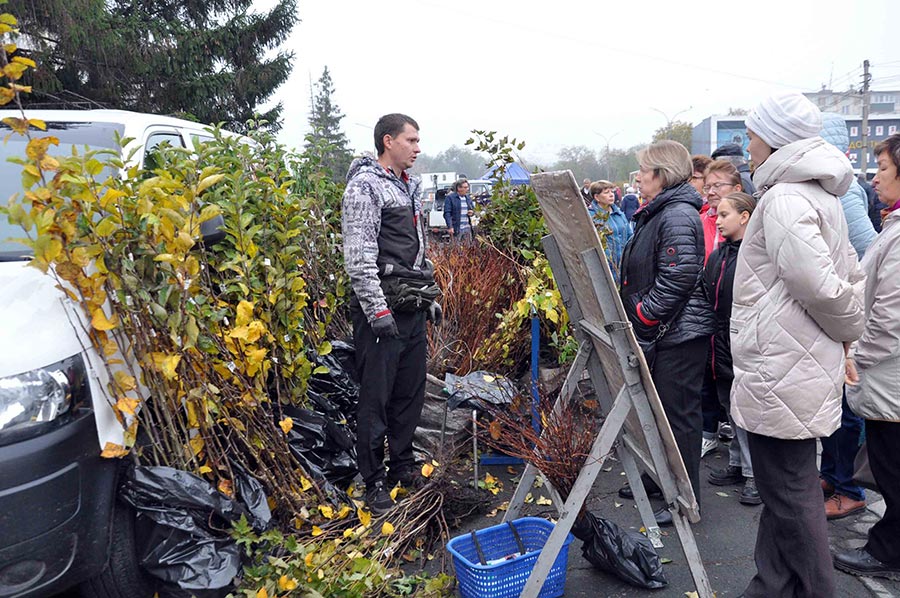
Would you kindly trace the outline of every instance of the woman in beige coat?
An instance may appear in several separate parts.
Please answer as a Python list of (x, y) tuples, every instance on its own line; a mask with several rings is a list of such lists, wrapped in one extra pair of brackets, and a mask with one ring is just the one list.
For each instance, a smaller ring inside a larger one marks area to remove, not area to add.
[(869, 248), (862, 263), (866, 276), (865, 309), (866, 321), (864, 331), (847, 362), (848, 381), (857, 383), (848, 385), (847, 398), (853, 412), (865, 419), (868, 454), (873, 475), (884, 496), (886, 509), (883, 518), (870, 529), (866, 546), (835, 555), (834, 563), (837, 568), (853, 574), (877, 576), (900, 580), (900, 445), (900, 275), (900, 175), (900, 134), (894, 134), (875, 148), (878, 164), (874, 185), (882, 202), (888, 205), (882, 231)]
[(819, 110), (800, 93), (776, 95), (762, 102), (747, 116), (749, 150), (755, 169), (753, 180), (761, 197), (745, 233), (736, 266), (733, 309), (730, 328), (735, 377), (731, 398), (734, 424), (746, 430), (759, 493), (763, 502), (755, 554), (757, 572), (744, 594), (747, 598), (794, 597), (820, 598), (834, 595), (834, 578), (816, 459), (816, 439), (831, 435), (840, 425), (845, 346), (859, 337), (863, 328), (863, 277), (848, 238), (848, 229), (839, 198), (849, 187), (854, 174), (846, 157), (817, 135), (822, 125)]

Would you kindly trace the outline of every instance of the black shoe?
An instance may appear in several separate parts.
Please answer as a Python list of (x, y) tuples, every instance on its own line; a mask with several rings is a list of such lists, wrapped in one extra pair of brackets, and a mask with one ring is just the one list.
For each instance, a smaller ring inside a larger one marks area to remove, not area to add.
[(746, 505), (758, 505), (763, 504), (753, 477), (747, 477), (739, 498), (739, 503)]
[(741, 483), (745, 481), (741, 468), (737, 466), (729, 465), (723, 469), (715, 470), (710, 473), (708, 477), (708, 480), (711, 484), (719, 486), (733, 485)]
[(731, 424), (727, 422), (720, 422), (718, 426), (718, 436), (721, 441), (726, 442), (730, 442), (735, 436), (733, 428)]
[[(634, 499), (634, 495), (630, 485), (627, 484), (618, 490), (618, 496), (622, 498), (633, 500)], [(646, 486), (645, 488), (648, 498), (662, 498), (663, 496), (661, 489), (646, 490)]]
[(900, 567), (892, 567), (881, 562), (866, 551), (864, 546), (844, 553), (838, 553), (834, 555), (833, 560), (834, 566), (838, 569), (857, 576), (865, 576), (880, 577), (900, 581)]
[(366, 497), (365, 501), (366, 505), (373, 515), (380, 516), (390, 511), (395, 506), (393, 501), (387, 491), (385, 490), (383, 482), (378, 481), (366, 488)]
[(665, 507), (653, 513), (657, 524), (661, 527), (668, 527), (673, 525), (673, 518), (671, 512)]
[(408, 490), (417, 490), (423, 487), (427, 481), (415, 468), (407, 468), (396, 471), (389, 469), (386, 478), (386, 487), (392, 489), (398, 484)]

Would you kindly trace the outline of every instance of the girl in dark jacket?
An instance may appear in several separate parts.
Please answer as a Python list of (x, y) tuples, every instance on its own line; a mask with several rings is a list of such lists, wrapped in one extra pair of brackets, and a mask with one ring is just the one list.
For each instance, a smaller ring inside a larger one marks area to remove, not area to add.
[[(700, 391), (709, 349), (709, 337), (713, 330), (713, 313), (704, 295), (701, 278), (705, 255), (704, 238), (699, 212), (702, 202), (700, 195), (689, 183), (693, 171), (690, 155), (683, 145), (673, 141), (659, 141), (638, 154), (640, 169), (638, 177), (642, 194), (648, 201), (635, 215), (635, 230), (622, 255), (620, 294), (627, 314), (646, 356), (656, 388), (699, 503), (700, 456), (702, 433)], [(656, 514), (659, 525), (671, 524), (671, 514), (662, 508)], [(650, 494), (658, 493), (657, 489), (645, 479), (645, 486)], [(632, 496), (630, 488), (622, 488), (620, 496)]]
[(708, 479), (711, 484), (721, 486), (745, 483), (739, 499), (742, 504), (757, 505), (762, 503), (755, 484), (746, 431), (735, 426), (730, 414), (730, 394), (734, 377), (730, 344), (730, 321), (732, 308), (734, 277), (738, 253), (745, 229), (757, 202), (752, 196), (740, 192), (735, 192), (724, 197), (719, 204), (716, 223), (718, 232), (726, 240), (710, 256), (704, 274), (704, 281), (708, 297), (715, 314), (715, 332), (711, 338), (711, 368), (719, 400), (728, 415), (735, 433), (729, 448), (729, 462), (726, 468), (712, 471)]

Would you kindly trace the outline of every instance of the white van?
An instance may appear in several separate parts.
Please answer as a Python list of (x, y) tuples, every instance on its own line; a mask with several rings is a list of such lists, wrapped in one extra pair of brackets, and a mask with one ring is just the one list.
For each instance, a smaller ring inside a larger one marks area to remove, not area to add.
[[(78, 307), (56, 288), (52, 278), (27, 265), (27, 248), (6, 239), (23, 237), (22, 229), (12, 226), (0, 213), (0, 596), (45, 597), (78, 585), (83, 595), (101, 598), (151, 598), (155, 590), (138, 565), (133, 542), (133, 513), (116, 500), (117, 476), (123, 462), (99, 457), (105, 442), (123, 443), (123, 430), (114, 417), (106, 391), (108, 377), (90, 342), (72, 324), (79, 316)], [(49, 133), (61, 142), (50, 154), (70, 155), (73, 148), (117, 148), (114, 134), (135, 139), (130, 147), (138, 147), (135, 160), (146, 161), (152, 150), (163, 143), (188, 148), (213, 137), (204, 125), (174, 118), (111, 110), (73, 111), (35, 111), (28, 111), (26, 116), (46, 121)], [(0, 149), (0, 202), (21, 191), (21, 166), (8, 162), (6, 158), (25, 155), (26, 139), (14, 134)]]

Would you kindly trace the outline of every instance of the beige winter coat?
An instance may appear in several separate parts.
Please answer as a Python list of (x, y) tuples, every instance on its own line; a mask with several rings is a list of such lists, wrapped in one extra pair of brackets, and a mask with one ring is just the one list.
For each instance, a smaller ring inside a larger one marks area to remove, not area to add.
[(867, 250), (861, 265), (866, 275), (865, 302), (865, 329), (854, 349), (854, 357), (860, 376), (860, 384), (846, 387), (848, 402), (855, 413), (863, 418), (900, 422), (900, 211), (893, 211), (886, 220), (882, 231)]
[(735, 378), (731, 394), (732, 414), (737, 425), (753, 433), (784, 439), (804, 439), (828, 436), (839, 427), (844, 366), (843, 342), (856, 340), (863, 331), (863, 275), (848, 239), (848, 228), (838, 196), (845, 194), (854, 175), (847, 157), (819, 137), (798, 141), (777, 150), (754, 172), (753, 182), (764, 193), (745, 231), (736, 266), (733, 309), (730, 328)]

